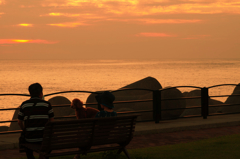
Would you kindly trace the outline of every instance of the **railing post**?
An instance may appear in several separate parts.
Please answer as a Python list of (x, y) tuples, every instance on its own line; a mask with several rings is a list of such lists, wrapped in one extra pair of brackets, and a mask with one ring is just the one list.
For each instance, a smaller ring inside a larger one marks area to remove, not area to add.
[(203, 117), (203, 119), (207, 119), (209, 106), (209, 101), (208, 88), (204, 87), (205, 88), (201, 88), (201, 114)]
[(153, 118), (155, 121), (155, 123), (159, 123), (159, 120), (161, 120), (161, 91), (159, 90), (154, 90), (153, 93)]

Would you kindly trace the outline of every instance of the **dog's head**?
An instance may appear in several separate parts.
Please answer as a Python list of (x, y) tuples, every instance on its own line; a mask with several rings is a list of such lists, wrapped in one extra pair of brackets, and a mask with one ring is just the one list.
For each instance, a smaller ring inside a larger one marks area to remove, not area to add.
[(79, 109), (83, 108), (83, 102), (77, 98), (73, 99), (70, 107), (73, 109)]

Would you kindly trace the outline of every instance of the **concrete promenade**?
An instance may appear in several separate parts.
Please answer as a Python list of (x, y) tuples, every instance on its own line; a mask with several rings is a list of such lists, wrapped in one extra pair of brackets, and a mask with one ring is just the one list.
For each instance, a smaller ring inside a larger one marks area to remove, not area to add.
[[(235, 126), (240, 125), (240, 114), (236, 114), (232, 115), (228, 115), (210, 116), (206, 119), (201, 118), (203, 117), (178, 119), (174, 120), (160, 121), (160, 123), (156, 124), (152, 121), (153, 122), (141, 122), (137, 123), (135, 131), (135, 135), (142, 135), (171, 132), (199, 129), (210, 128), (222, 127), (231, 126)], [(18, 148), (18, 139), (20, 134), (18, 133), (19, 134), (14, 134), (0, 135), (0, 150), (10, 149), (14, 149)]]

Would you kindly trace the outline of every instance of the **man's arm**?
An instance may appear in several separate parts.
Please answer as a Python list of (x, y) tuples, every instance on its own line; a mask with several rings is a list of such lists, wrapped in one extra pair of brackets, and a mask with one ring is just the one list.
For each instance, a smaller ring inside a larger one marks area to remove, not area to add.
[(24, 129), (24, 124), (22, 120), (18, 120), (18, 124), (23, 131)]
[(54, 121), (54, 113), (51, 105), (48, 101), (49, 105), (48, 107), (49, 109), (48, 114), (49, 118), (48, 121), (50, 122)]

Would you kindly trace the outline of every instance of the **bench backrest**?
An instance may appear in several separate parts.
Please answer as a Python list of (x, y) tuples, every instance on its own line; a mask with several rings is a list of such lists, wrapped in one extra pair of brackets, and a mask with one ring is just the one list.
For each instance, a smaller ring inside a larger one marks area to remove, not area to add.
[(130, 115), (128, 116), (112, 117), (104, 118), (78, 119), (71, 120), (65, 121), (55, 121), (47, 123), (44, 132), (42, 147), (42, 151), (43, 151), (72, 148), (84, 148), (98, 145), (111, 144), (117, 143), (123, 145), (127, 145), (131, 140), (133, 136), (133, 133), (135, 129), (136, 119), (138, 115)]

